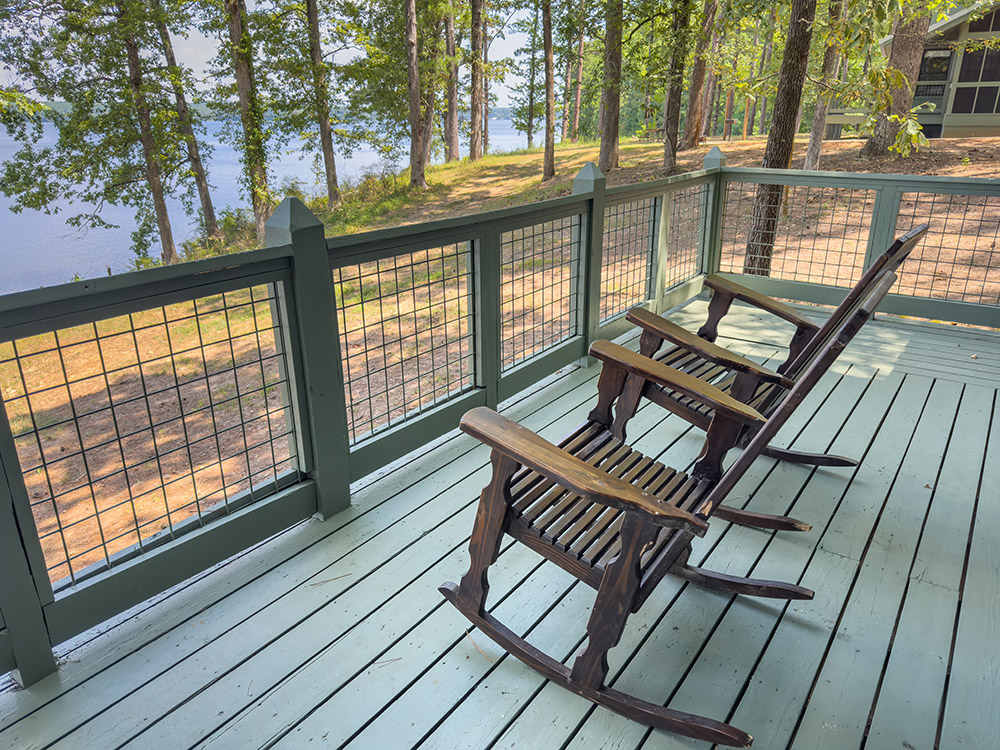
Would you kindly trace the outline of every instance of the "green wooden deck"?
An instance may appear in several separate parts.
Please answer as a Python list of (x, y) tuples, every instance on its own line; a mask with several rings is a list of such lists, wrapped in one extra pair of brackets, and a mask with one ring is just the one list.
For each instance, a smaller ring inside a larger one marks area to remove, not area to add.
[[(990, 441), (1000, 379), (1000, 335), (882, 318), (868, 325), (782, 433), (782, 441), (803, 450), (835, 452), (864, 458), (858, 470), (807, 468), (761, 459), (741, 483), (736, 496), (754, 510), (792, 514), (814, 524), (808, 534), (765, 533), (716, 522), (695, 551), (709, 566), (729, 572), (798, 582), (818, 591), (814, 601), (786, 603), (731, 597), (667, 579), (639, 614), (632, 617), (612, 665), (617, 687), (682, 709), (729, 721), (754, 735), (756, 748), (988, 748), (1000, 746), (1000, 440)], [(352, 508), (327, 522), (307, 521), (63, 646), (59, 673), (24, 691), (0, 685), (0, 748), (251, 748), (658, 748), (702, 745), (629, 722), (549, 684), (473, 630), (435, 589), (463, 573), (477, 495), (489, 475), (487, 450), (463, 435), (446, 440), (405, 467), (388, 472), (357, 490)], [(593, 592), (523, 548), (505, 547), (492, 579), (492, 600), (501, 619), (548, 652), (568, 659), (579, 648)], [(569, 369), (510, 405), (505, 413), (554, 440), (583, 418), (594, 396), (597, 369)], [(633, 421), (629, 438), (648, 455), (667, 449), (674, 465), (694, 458), (701, 440), (677, 420), (648, 405)], [(733, 314), (723, 342), (762, 361), (774, 356), (780, 335), (742, 307)], [(699, 300), (674, 315), (680, 323), (699, 323), (705, 304)]]

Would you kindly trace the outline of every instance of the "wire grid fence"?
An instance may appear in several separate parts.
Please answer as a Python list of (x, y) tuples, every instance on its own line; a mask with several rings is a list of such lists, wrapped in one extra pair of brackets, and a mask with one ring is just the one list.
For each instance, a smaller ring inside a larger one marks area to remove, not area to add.
[(1000, 306), (1000, 252), (997, 248), (1000, 232), (1000, 196), (951, 195), (927, 193), (903, 193), (896, 224), (897, 235), (922, 222), (929, 222), (931, 227), (924, 239), (901, 267), (895, 293), (924, 297)]
[(659, 218), (655, 200), (648, 198), (607, 207), (605, 210), (601, 286), (600, 317), (602, 321), (613, 317), (646, 300), (649, 289), (649, 283), (653, 254), (656, 247)]
[(664, 276), (664, 291), (699, 274), (699, 256), (701, 237), (701, 229), (707, 207), (708, 186), (700, 185), (671, 192), (663, 198), (668, 201), (668, 216), (667, 241), (668, 251)]
[[(850, 287), (860, 278), (863, 268), (876, 191), (850, 188), (803, 186), (772, 186), (749, 183), (727, 183), (725, 193), (720, 271), (743, 274), (746, 260), (751, 259), (765, 263), (770, 251), (770, 277), (778, 279)], [(769, 199), (777, 202), (777, 221), (772, 235), (750, 244), (750, 230), (758, 196), (769, 192)], [(773, 238), (773, 246), (768, 247), (768, 240)]]
[(577, 319), (579, 263), (579, 229), (581, 221), (580, 216), (570, 216), (501, 233), (501, 369), (506, 370), (578, 333)]
[(334, 268), (333, 276), (338, 312), (351, 444), (353, 444), (475, 386), (474, 311), (472, 297), (474, 284), (470, 242), (463, 242), (360, 264)]
[(0, 344), (0, 389), (51, 582), (66, 586), (227, 513), (257, 501), (299, 479), (294, 422), (289, 406), (287, 372), (280, 340), (281, 318), (272, 285), (263, 285), (115, 317)]

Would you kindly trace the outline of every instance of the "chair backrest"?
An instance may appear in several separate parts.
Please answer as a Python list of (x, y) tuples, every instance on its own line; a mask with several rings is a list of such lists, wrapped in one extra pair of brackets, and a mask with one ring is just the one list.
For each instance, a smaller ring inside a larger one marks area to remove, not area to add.
[(861, 278), (800, 353), (789, 364), (783, 373), (794, 380), (806, 369), (827, 340), (837, 332), (843, 324), (880, 283), (885, 276), (896, 271), (930, 227), (928, 222), (914, 228), (897, 238), (884, 253), (879, 256), (864, 273)]
[(850, 314), (842, 319), (838, 328), (826, 340), (815, 356), (797, 380), (795, 385), (770, 415), (735, 461), (722, 476), (705, 499), (698, 511), (708, 517), (725, 498), (756, 458), (773, 439), (779, 430), (862, 327), (885, 297), (897, 279), (893, 271), (889, 270), (882, 274), (877, 284), (867, 290), (867, 294), (856, 299)]

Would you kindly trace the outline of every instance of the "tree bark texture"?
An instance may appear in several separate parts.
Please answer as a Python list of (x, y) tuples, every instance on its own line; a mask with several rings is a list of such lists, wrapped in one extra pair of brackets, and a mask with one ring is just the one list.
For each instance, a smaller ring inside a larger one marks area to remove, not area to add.
[(567, 54), (562, 101), (561, 136), (561, 142), (566, 142), (568, 134), (570, 115), (570, 109), (572, 85), (572, 57)]
[(623, 0), (608, 0), (606, 7), (606, 28), (604, 52), (604, 78), (601, 102), (603, 115), (600, 129), (601, 137), (598, 168), (605, 173), (618, 167), (618, 150), (621, 86), (622, 30), (623, 22)]
[(870, 158), (889, 156), (889, 148), (895, 143), (900, 127), (900, 122), (889, 119), (891, 115), (901, 116), (907, 114), (912, 107), (914, 91), (922, 57), (924, 42), (931, 18), (927, 12), (917, 17), (898, 17), (894, 25), (892, 43), (888, 63), (889, 67), (898, 70), (905, 78), (904, 85), (893, 88), (890, 93), (892, 102), (889, 112), (879, 112), (872, 134), (861, 150), (861, 155)]
[(836, 75), (840, 60), (839, 49), (837, 42), (837, 30), (840, 25), (843, 5), (840, 0), (830, 0), (828, 7), (828, 29), (813, 119), (810, 130), (810, 137), (804, 164), (805, 170), (818, 170), (823, 139), (825, 135), (827, 114), (830, 99), (828, 87)]
[(691, 0), (685, 0), (674, 16), (672, 23), (670, 41), (670, 57), (667, 70), (667, 86), (664, 105), (664, 166), (669, 169), (676, 167), (676, 158), (678, 147), (679, 124), (684, 78), (684, 65), (688, 47), (689, 35), (689, 17), (691, 13)]
[[(581, 28), (578, 40), (576, 56), (577, 60), (574, 87), (575, 87), (574, 96), (571, 142), (578, 142), (579, 134), (579, 123), (581, 103), (583, 68), (584, 35)], [(584, 5), (581, 3), (581, 26), (584, 12)]]
[(490, 109), (489, 86), (488, 53), (491, 42), (488, 33), (488, 23), (484, 17), (483, 26), (483, 139), (482, 152), (484, 155), (488, 153), (489, 139), (489, 117)]
[(164, 20), (164, 13), (161, 0), (151, 0), (151, 5), (154, 11), (157, 27), (170, 76), (178, 114), (178, 123), (186, 144), (191, 172), (194, 177), (202, 209), (203, 218), (207, 235), (212, 238), (221, 237), (208, 184), (206, 172), (200, 156), (200, 149), (193, 128), (192, 120), (181, 80), (181, 72), (176, 60), (168, 28)]
[(446, 53), (448, 57), (447, 107), (444, 125), (445, 149), (445, 161), (450, 162), (459, 158), (458, 92), (458, 82), (459, 74), (453, 13), (449, 11), (445, 17), (445, 33)]
[(410, 185), (421, 188), (426, 188), (423, 131), (421, 113), (421, 94), (417, 31), (416, 0), (405, 0), (405, 34), (407, 58), (407, 70), (410, 140)]
[[(149, 106), (143, 86), (142, 67), (136, 40), (129, 32), (124, 37), (129, 74), (129, 81), (139, 126), (146, 173), (154, 206), (154, 210), (161, 246), (161, 257), (164, 264), (173, 264), (179, 261), (173, 239), (163, 188), (160, 163), (157, 157)], [(118, 5), (118, 16), (124, 20), (124, 10)]]
[(470, 127), (470, 161), (478, 161), (482, 156), (483, 125), (482, 120), (484, 91), (483, 82), (483, 6), (484, 0), (470, 0), (471, 8), (471, 37), (470, 54), (471, 58)]
[(704, 116), (704, 108), (703, 99), (707, 65), (705, 57), (713, 35), (717, 5), (716, 0), (705, 0), (703, 8), (703, 21), (697, 37), (688, 95), (687, 111), (683, 137), (677, 150), (687, 150), (697, 146), (701, 135)]
[(555, 120), (554, 61), (551, 13), (551, 0), (542, 0), (542, 15), (545, 79), (545, 93), (546, 97), (545, 110), (545, 141), (543, 161), (543, 181), (550, 180), (555, 176), (554, 155)]
[[(764, 154), (762, 168), (787, 169), (793, 148), (796, 123), (806, 74), (817, 0), (792, 0), (789, 28), (783, 54), (774, 106), (773, 119)], [(769, 275), (780, 202), (783, 191), (782, 186), (761, 184), (758, 188), (751, 218), (743, 272), (749, 275)]]
[(254, 78), (251, 37), (246, 28), (246, 8), (244, 0), (225, 0), (225, 6), (243, 131), (243, 160), (248, 189), (255, 218), (256, 231), (259, 242), (263, 242), (266, 222), (270, 215), (271, 208), (266, 168), (265, 138), (262, 125), (263, 121), (262, 110)]
[(314, 103), (319, 129), (321, 149), (323, 157), (327, 191), (328, 206), (332, 208), (339, 204), (341, 197), (338, 181), (333, 143), (328, 77), (328, 71), (323, 61), (320, 40), (317, 0), (306, 0), (306, 12), (313, 83)]
[(528, 77), (528, 93), (527, 136), (528, 148), (532, 148), (535, 125), (534, 119), (536, 99), (535, 72), (537, 64), (537, 41), (540, 10), (538, 0), (535, 0), (533, 10), (532, 31), (530, 43), (530, 73)]

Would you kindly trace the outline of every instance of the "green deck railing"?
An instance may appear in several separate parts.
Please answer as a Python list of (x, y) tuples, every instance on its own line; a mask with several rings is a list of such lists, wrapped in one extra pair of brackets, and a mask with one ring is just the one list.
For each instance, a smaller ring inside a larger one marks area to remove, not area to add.
[[(565, 366), (584, 359), (591, 341), (627, 331), (624, 312), (637, 303), (661, 312), (700, 293), (704, 273), (722, 271), (778, 297), (832, 303), (895, 234), (930, 219), (932, 232), (904, 273), (889, 307), (905, 314), (997, 326), (999, 276), (992, 259), (1000, 221), (1000, 182), (728, 169), (714, 150), (702, 171), (637, 185), (606, 189), (604, 177), (590, 164), (575, 178), (573, 195), (524, 207), (327, 240), (321, 224), (296, 199), (285, 200), (268, 223), (267, 248), (247, 253), (0, 297), (0, 386), (6, 418), (0, 421), (0, 558), (7, 579), (0, 592), (0, 668), (29, 685), (55, 669), (52, 647), (315, 513), (326, 517), (349, 506), (350, 484), (454, 429), (464, 410), (499, 403)], [(752, 195), (760, 182), (786, 185), (767, 277), (742, 275)]]

